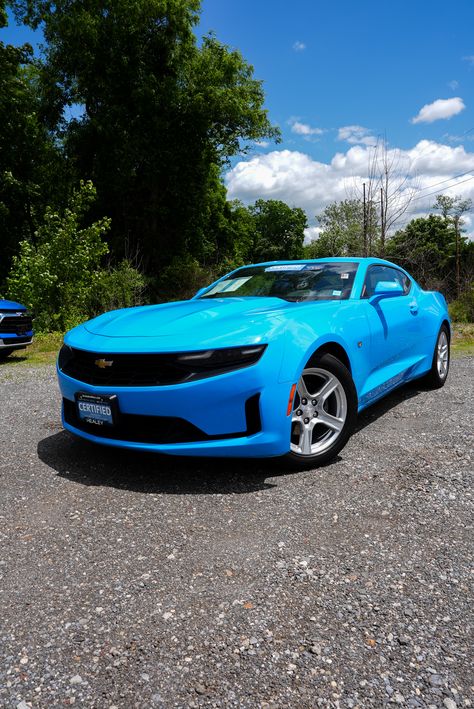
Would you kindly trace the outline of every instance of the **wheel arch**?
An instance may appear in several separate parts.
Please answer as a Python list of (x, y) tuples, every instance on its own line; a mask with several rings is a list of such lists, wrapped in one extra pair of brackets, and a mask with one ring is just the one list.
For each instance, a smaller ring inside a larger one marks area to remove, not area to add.
[(306, 364), (312, 364), (315, 360), (317, 358), (325, 354), (330, 354), (335, 357), (343, 363), (352, 375), (352, 365), (348, 354), (344, 346), (337, 342), (333, 341), (330, 341), (318, 346), (308, 359)]
[(444, 326), (442, 325), (445, 325), (447, 329), (449, 342), (451, 341), (452, 334), (451, 329), (451, 325), (448, 319), (446, 318), (445, 317), (441, 323), (440, 328)]

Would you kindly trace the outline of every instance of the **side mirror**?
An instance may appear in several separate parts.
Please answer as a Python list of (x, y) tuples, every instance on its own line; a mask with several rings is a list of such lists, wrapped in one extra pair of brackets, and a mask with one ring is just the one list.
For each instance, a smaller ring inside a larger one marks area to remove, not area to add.
[(208, 286), (207, 286), (199, 289), (193, 297), (196, 298), (198, 298), (203, 293), (207, 290)]
[(392, 281), (388, 282), (383, 281), (379, 281), (376, 285), (374, 291), (373, 297), (377, 298), (386, 297), (390, 297), (399, 296), (404, 294), (404, 290), (401, 284), (397, 282)]

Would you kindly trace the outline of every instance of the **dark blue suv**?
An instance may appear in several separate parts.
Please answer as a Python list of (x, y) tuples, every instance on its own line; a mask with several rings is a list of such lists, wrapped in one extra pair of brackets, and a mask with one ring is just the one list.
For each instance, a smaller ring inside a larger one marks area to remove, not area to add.
[(0, 300), (0, 359), (5, 359), (13, 350), (22, 349), (32, 343), (33, 338), (32, 319), (25, 306), (12, 301)]

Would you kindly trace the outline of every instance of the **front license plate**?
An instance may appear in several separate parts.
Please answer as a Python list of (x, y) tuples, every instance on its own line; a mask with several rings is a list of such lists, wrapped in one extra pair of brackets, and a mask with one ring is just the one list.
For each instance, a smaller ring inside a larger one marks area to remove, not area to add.
[(86, 393), (76, 393), (76, 403), (79, 419), (88, 423), (100, 426), (113, 426), (116, 418), (117, 404), (117, 397), (114, 395), (98, 395)]

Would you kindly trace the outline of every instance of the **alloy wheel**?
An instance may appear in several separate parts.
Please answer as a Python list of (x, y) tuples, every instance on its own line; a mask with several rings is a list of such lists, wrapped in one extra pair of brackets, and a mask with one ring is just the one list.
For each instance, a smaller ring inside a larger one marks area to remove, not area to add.
[(304, 369), (297, 386), (291, 425), (291, 451), (304, 456), (313, 456), (323, 452), (333, 445), (343, 430), (347, 415), (347, 397), (343, 386), (339, 379), (331, 372), (325, 369), (314, 367)]
[(440, 379), (444, 379), (447, 375), (449, 364), (449, 345), (447, 335), (444, 329), (440, 333), (438, 340), (437, 347), (437, 368)]

